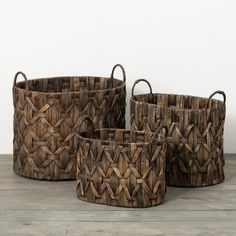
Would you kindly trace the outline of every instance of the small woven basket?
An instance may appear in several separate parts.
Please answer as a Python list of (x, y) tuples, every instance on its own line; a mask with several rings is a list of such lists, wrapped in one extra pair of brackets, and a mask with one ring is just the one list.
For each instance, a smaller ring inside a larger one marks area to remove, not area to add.
[[(82, 115), (89, 115), (93, 120), (96, 127), (110, 127), (125, 128), (125, 100), (126, 96), (125, 83), (126, 77), (124, 68), (120, 65), (114, 65), (110, 78), (86, 76), (70, 77), (60, 77), (40, 79), (28, 80), (23, 72), (18, 72), (15, 76), (13, 88), (14, 116), (14, 170), (17, 174), (31, 178), (49, 180), (57, 180), (76, 179), (76, 156), (78, 120)], [(120, 67), (123, 73), (123, 81), (114, 78), (114, 72), (117, 67)], [(23, 76), (25, 81), (21, 82), (16, 82), (19, 75)]]
[[(223, 135), (226, 107), (225, 109), (226, 94), (222, 91), (216, 91), (208, 98), (181, 95), (152, 93), (152, 88), (147, 80), (141, 79), (135, 82), (132, 89), (132, 97), (130, 102), (131, 110), (131, 125), (133, 129), (140, 130), (153, 131), (162, 124), (166, 125), (168, 129), (168, 141), (166, 165), (166, 180), (168, 185), (189, 187), (213, 185), (224, 181), (224, 173), (223, 168), (224, 164), (223, 141)], [(146, 82), (151, 90), (149, 94), (134, 95), (134, 91), (135, 85), (142, 81)], [(217, 100), (212, 98), (215, 94), (219, 94), (223, 95), (224, 101)]]
[(166, 186), (165, 181), (165, 167), (166, 145), (166, 139), (163, 131), (167, 128), (163, 126), (158, 128), (155, 133), (142, 131), (133, 131), (121, 129), (88, 129), (88, 122), (92, 123), (91, 119), (86, 116), (80, 120), (81, 127), (85, 130), (91, 130), (86, 132), (79, 132), (77, 164), (78, 177), (77, 186), (77, 195), (79, 199), (95, 203), (126, 207), (148, 207), (157, 205), (163, 202), (165, 195)]

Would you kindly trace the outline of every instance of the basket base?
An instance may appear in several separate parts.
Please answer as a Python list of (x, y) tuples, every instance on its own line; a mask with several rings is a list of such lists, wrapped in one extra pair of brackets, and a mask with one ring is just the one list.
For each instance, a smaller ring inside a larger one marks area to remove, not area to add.
[(167, 183), (166, 181), (167, 186), (176, 187), (184, 187), (189, 188), (200, 187), (204, 187), (216, 185), (221, 183), (224, 182), (224, 178), (220, 180), (219, 179), (214, 181), (210, 183), (200, 183), (193, 185), (185, 183), (186, 184), (181, 183), (183, 184), (179, 183), (172, 183), (167, 181)]
[(162, 199), (160, 203), (151, 204), (147, 205), (138, 205), (134, 204), (131, 202), (130, 202), (126, 204), (119, 203), (117, 200), (114, 200), (108, 203), (104, 203), (104, 201), (100, 200), (93, 201), (81, 196), (77, 195), (77, 197), (78, 199), (83, 201), (86, 202), (97, 204), (111, 206), (127, 208), (146, 208), (153, 207), (163, 204), (165, 199)]
[(72, 173), (66, 174), (60, 174), (60, 176), (58, 177), (53, 176), (49, 175), (45, 175), (44, 173), (33, 171), (23, 171), (18, 168), (14, 167), (13, 169), (14, 173), (20, 176), (25, 177), (31, 179), (46, 181), (61, 181), (76, 180), (75, 174), (70, 174)]

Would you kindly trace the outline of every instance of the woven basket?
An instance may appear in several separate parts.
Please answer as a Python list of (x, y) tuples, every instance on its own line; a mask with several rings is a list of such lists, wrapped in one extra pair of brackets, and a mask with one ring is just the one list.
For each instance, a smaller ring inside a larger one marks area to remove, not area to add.
[[(80, 132), (79, 137), (77, 163), (78, 176), (77, 187), (77, 195), (79, 199), (91, 202), (110, 205), (126, 207), (149, 207), (162, 203), (165, 197), (165, 167), (166, 139), (163, 132), (166, 127), (159, 127), (155, 133), (142, 131), (133, 131), (121, 129), (96, 129), (92, 128), (89, 132)], [(80, 119), (81, 124), (81, 128), (88, 130), (88, 121), (92, 122), (88, 116)]]
[[(131, 125), (133, 129), (140, 130), (153, 131), (162, 124), (168, 126), (168, 141), (166, 165), (166, 180), (168, 185), (192, 187), (197, 186), (205, 186), (219, 183), (224, 180), (224, 173), (223, 168), (224, 164), (223, 141), (223, 135), (225, 116), (225, 106), (226, 96), (223, 91), (216, 91), (208, 98), (180, 95), (152, 93), (151, 85), (146, 80), (142, 79), (135, 82), (132, 89), (131, 108)], [(146, 82), (150, 89), (150, 94), (134, 95), (134, 91), (135, 85), (142, 81)], [(224, 102), (212, 98), (215, 94), (223, 94)]]
[[(89, 115), (93, 120), (96, 127), (113, 127), (124, 128), (125, 124), (125, 100), (126, 96), (125, 83), (126, 77), (124, 68), (120, 65), (114, 65), (110, 78), (85, 76), (75, 77), (60, 77), (40, 79), (28, 80), (23, 72), (18, 72), (15, 76), (13, 88), (14, 114), (14, 170), (17, 174), (31, 178), (49, 180), (55, 180), (76, 179), (76, 156), (78, 120), (82, 115)], [(123, 81), (114, 78), (114, 72), (117, 67), (121, 67), (123, 74)], [(24, 82), (16, 82), (19, 75), (22, 75), (25, 80)]]

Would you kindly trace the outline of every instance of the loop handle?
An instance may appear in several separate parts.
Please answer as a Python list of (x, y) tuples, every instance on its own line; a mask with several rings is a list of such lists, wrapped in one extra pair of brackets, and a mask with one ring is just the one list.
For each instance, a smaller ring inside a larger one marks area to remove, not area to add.
[(95, 129), (95, 125), (93, 121), (90, 117), (91, 116), (85, 115), (81, 117), (78, 122), (78, 128), (77, 133), (80, 134), (80, 127), (83, 123), (83, 122), (87, 120), (87, 122), (88, 120), (92, 128), (92, 131), (96, 130)]
[(28, 82), (26, 81), (28, 81), (26, 76), (25, 73), (24, 73), (20, 71), (16, 73), (14, 78), (14, 82), (13, 86), (16, 86), (17, 79), (20, 74), (24, 79), (25, 81), (25, 89), (28, 90)]
[(223, 97), (223, 101), (225, 105), (226, 101), (226, 95), (223, 91), (219, 90), (217, 91), (216, 91), (209, 96), (207, 103), (207, 107), (209, 107), (210, 103), (211, 100), (213, 96), (217, 94), (221, 94)]
[(166, 138), (168, 134), (168, 130), (167, 126), (163, 125), (161, 125), (161, 126), (157, 128), (153, 134), (151, 142), (152, 144), (157, 134), (163, 129), (165, 129), (165, 136)]
[(152, 94), (152, 88), (149, 82), (145, 79), (139, 79), (135, 81), (133, 85), (131, 95), (132, 93), (132, 97), (134, 97), (134, 89), (137, 84), (141, 82), (145, 82), (149, 87), (150, 91), (150, 94)]
[(126, 73), (124, 67), (120, 64), (116, 64), (113, 68), (111, 74), (111, 78), (114, 79), (114, 73), (116, 68), (119, 67), (122, 71), (123, 76), (123, 80), (125, 83), (126, 79)]

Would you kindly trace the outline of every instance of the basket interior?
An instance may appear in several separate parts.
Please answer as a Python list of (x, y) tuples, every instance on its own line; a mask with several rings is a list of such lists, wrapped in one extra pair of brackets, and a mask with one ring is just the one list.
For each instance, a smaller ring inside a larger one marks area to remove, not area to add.
[(99, 140), (107, 142), (113, 142), (126, 144), (133, 143), (149, 143), (153, 137), (153, 133), (151, 132), (138, 131), (119, 129), (99, 129), (99, 130), (84, 132), (80, 133), (80, 136), (84, 138), (91, 139)]
[(104, 90), (113, 89), (121, 86), (125, 83), (121, 80), (116, 79), (112, 78), (102, 77), (82, 76), (78, 76), (80, 77), (59, 77), (29, 80), (27, 82), (23, 81), (16, 84), (16, 87), (21, 89), (25, 89), (26, 85), (26, 83), (28, 83), (28, 87), (30, 91), (40, 92), (47, 93), (53, 93), (70, 92), (87, 91), (91, 91)]
[[(143, 94), (134, 96), (135, 100), (141, 102), (143, 102), (163, 107), (173, 108), (184, 109), (204, 109), (208, 108), (208, 102), (208, 98), (197, 97), (193, 96), (186, 95), (166, 94), (161, 94), (158, 93), (154, 94)], [(214, 99), (211, 99), (211, 103), (210, 101), (209, 105), (212, 108), (219, 108), (217, 107), (224, 105), (223, 101), (218, 100)]]

